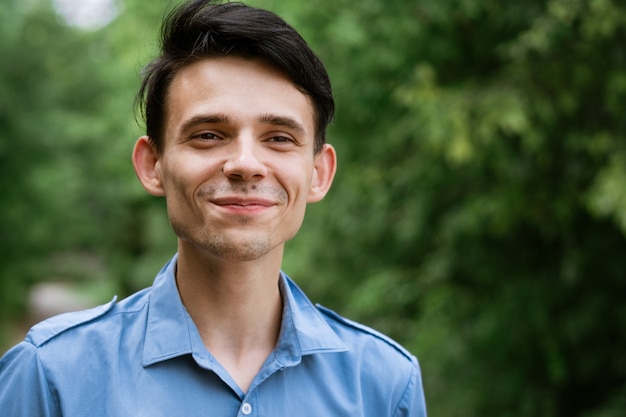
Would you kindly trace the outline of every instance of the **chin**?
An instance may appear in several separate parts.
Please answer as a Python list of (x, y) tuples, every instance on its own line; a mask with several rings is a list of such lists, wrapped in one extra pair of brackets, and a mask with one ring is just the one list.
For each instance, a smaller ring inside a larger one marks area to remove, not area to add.
[(204, 241), (196, 241), (190, 242), (194, 247), (212, 257), (218, 258), (223, 260), (235, 262), (243, 262), (254, 261), (259, 259), (276, 249), (279, 245), (271, 243), (268, 239), (261, 239), (257, 238), (249, 240), (238, 239), (238, 240), (215, 237)]

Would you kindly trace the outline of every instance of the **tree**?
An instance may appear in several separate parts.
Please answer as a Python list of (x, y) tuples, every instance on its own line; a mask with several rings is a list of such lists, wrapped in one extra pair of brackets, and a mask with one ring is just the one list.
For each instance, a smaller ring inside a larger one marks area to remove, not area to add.
[(514, 4), (489, 1), (439, 2), (364, 1), (358, 4), (339, 2), (328, 8), (315, 1), (296, 18), (330, 65), (339, 102), (337, 123), (332, 133), (340, 149), (340, 171), (333, 195), (316, 212), (304, 235), (297, 242), (291, 266), (312, 293), (341, 312), (386, 331), (409, 346), (423, 361), (424, 375), (431, 412), (436, 415), (543, 415), (547, 416), (622, 415), (625, 408), (626, 366), (623, 360), (626, 321), (621, 294), (625, 293), (623, 254), (626, 247), (624, 222), (625, 90), (625, 8), (611, 1), (539, 1)]
[[(626, 409), (626, 333), (625, 287), (623, 254), (626, 247), (626, 117), (626, 8), (615, 0), (532, 0), (520, 3), (473, 0), (459, 1), (346, 0), (254, 1), (277, 12), (301, 31), (328, 66), (337, 99), (337, 116), (328, 138), (339, 150), (339, 170), (335, 186), (324, 202), (311, 207), (302, 232), (288, 246), (284, 268), (315, 300), (393, 336), (420, 357), (430, 414), (446, 417), (463, 415), (620, 417)], [(141, 66), (152, 53), (164, 4), (127, 0), (120, 18), (96, 33), (63, 27), (49, 10), (0, 8), (0, 136), (0, 190), (6, 198), (1, 206), (0, 315), (19, 306), (29, 283), (47, 277), (60, 252), (75, 260), (86, 254), (100, 260), (99, 273), (124, 294), (149, 283), (159, 266), (173, 251), (162, 202), (146, 196), (134, 179), (128, 156), (139, 129), (133, 126), (131, 107)], [(74, 272), (77, 280), (93, 281), (94, 272), (82, 264)]]

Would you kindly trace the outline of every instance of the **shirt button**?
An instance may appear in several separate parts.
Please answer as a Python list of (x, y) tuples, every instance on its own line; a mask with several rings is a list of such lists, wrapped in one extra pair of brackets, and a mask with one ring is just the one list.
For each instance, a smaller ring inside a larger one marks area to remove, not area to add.
[(244, 403), (242, 406), (241, 410), (244, 415), (248, 415), (252, 413), (252, 406), (248, 403)]

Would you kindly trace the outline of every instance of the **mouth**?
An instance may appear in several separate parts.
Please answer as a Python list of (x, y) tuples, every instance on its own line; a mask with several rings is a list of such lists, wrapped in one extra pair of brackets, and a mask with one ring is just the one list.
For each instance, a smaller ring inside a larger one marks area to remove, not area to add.
[(248, 215), (259, 214), (276, 205), (276, 203), (272, 200), (263, 198), (246, 196), (246, 197), (229, 196), (227, 197), (212, 198), (211, 203), (230, 214), (243, 215)]
[(221, 197), (219, 198), (214, 198), (211, 200), (213, 204), (220, 206), (234, 206), (249, 207), (251, 206), (268, 207), (275, 205), (274, 201), (262, 198), (240, 197)]

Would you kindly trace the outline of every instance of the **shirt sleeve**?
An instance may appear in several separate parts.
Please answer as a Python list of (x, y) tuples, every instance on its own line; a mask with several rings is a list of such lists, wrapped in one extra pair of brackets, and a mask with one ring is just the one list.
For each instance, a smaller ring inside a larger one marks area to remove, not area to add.
[(2, 415), (14, 417), (59, 417), (61, 413), (58, 412), (36, 347), (27, 342), (22, 342), (6, 353), (0, 360), (0, 408)]
[(404, 393), (393, 416), (396, 417), (427, 417), (425, 399), (423, 388), (420, 368), (417, 359), (413, 358), (413, 367), (410, 378)]

